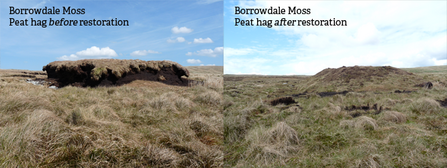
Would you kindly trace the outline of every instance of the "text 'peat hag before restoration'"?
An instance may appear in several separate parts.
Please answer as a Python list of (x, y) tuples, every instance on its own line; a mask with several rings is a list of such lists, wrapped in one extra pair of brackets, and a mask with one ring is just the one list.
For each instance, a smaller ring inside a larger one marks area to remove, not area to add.
[[(21, 19), (9, 18), (9, 26), (40, 26), (45, 29), (48, 26), (129, 26), (129, 20), (120, 20), (116, 18), (112, 19), (113, 18), (107, 19), (90, 19), (86, 20), (82, 19), (76, 20), (67, 19), (63, 18), (57, 19), (50, 18), (46, 20), (41, 20), (32, 18), (28, 19)], [(51, 8), (46, 7), (42, 8), (16, 8), (13, 6), (9, 6), (10, 10), (9, 15), (57, 15), (61, 14), (61, 9), (53, 7)], [(86, 12), (85, 8), (73, 8), (70, 6), (67, 7), (63, 6), (62, 9), (62, 15), (84, 15)]]

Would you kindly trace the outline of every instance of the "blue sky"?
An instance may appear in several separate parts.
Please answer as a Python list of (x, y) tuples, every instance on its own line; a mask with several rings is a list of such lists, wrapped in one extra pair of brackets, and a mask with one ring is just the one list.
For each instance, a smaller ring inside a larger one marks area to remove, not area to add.
[[(313, 75), (326, 68), (337, 68), (343, 66), (383, 66), (388, 65), (400, 68), (443, 65), (447, 65), (447, 17), (446, 1), (242, 1), (224, 0), (224, 74), (231, 74), (298, 75)], [(274, 20), (285, 18), (289, 20), (306, 19), (343, 19), (348, 21), (348, 27), (305, 27), (301, 26), (283, 27), (253, 27), (235, 26), (235, 18), (246, 19), (256, 19)], [(235, 5), (244, 8), (267, 8), (280, 6), (288, 11), (288, 7), (311, 8), (311, 15), (234, 15)]]
[[(1, 0), (0, 5), (0, 69), (18, 69), (41, 70), (43, 66), (53, 61), (62, 60), (71, 60), (101, 58), (156, 60), (171, 60), (186, 66), (211, 65), (223, 66), (223, 2), (218, 0), (207, 0), (157, 1), (153, 0), (139, 1), (76, 1), (36, 0), (19, 1), (15, 0)], [(109, 19), (129, 20), (129, 27), (108, 27), (92, 26), (88, 27), (72, 26), (64, 26), (60, 27), (50, 26), (44, 28), (37, 26), (9, 26), (10, 18), (19, 19), (37, 19), (44, 20), (65, 18), (74, 20)], [(55, 7), (63, 10), (62, 6), (85, 9), (84, 15), (56, 15), (9, 15), (9, 5), (18, 8), (34, 8)]]

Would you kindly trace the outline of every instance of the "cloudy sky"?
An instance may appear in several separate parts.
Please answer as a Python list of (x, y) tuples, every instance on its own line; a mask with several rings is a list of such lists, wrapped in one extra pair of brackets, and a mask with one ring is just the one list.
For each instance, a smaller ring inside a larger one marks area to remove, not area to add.
[[(0, 69), (18, 69), (41, 70), (43, 66), (53, 61), (62, 60), (71, 60), (101, 58), (154, 60), (169, 60), (177, 62), (185, 66), (212, 65), (223, 66), (223, 2), (218, 0), (193, 0), (165, 1), (153, 0), (139, 1), (135, 0), (121, 1), (78, 1), (34, 0), (23, 1), (9, 0), (0, 0)], [(110, 19), (129, 20), (129, 27), (98, 27), (92, 26), (88, 27), (50, 26), (43, 28), (39, 26), (9, 26), (10, 18), (18, 20), (33, 18), (43, 20), (64, 18), (73, 20)], [(53, 6), (62, 10), (62, 6), (85, 9), (84, 15), (56, 15), (10, 15), (10, 6), (17, 8), (52, 8)]]
[[(381, 66), (388, 65), (401, 68), (442, 65), (447, 65), (447, 37), (446, 33), (447, 21), (446, 1), (334, 1), (235, 1), (229, 0), (224, 2), (224, 74), (231, 74), (302, 75), (313, 75), (328, 67), (334, 68), (357, 65), (370, 66)], [(246, 19), (270, 19), (274, 20), (284, 18), (289, 20), (298, 19), (347, 19), (348, 27), (305, 27), (301, 26), (283, 27), (253, 27), (235, 26), (235, 18)], [(242, 8), (267, 8), (280, 6), (288, 11), (288, 6), (311, 9), (311, 15), (234, 15), (236, 5)]]

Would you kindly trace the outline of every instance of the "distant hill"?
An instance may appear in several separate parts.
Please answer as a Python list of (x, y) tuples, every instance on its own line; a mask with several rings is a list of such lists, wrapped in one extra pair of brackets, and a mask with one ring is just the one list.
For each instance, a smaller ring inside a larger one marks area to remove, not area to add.
[(307, 80), (305, 85), (302, 86), (298, 89), (309, 92), (318, 91), (339, 91), (375, 91), (394, 90), (398, 89), (403, 90), (413, 90), (415, 85), (426, 82), (421, 76), (406, 70), (396, 68), (388, 66), (360, 66), (346, 67), (344, 66), (339, 68), (329, 68), (321, 71)]
[(223, 74), (223, 66), (186, 66), (186, 67), (190, 73), (194, 73), (195, 74), (199, 73), (212, 74)]
[(416, 73), (432, 73), (434, 74), (447, 73), (447, 65), (444, 65), (440, 66), (430, 66), (424, 67), (408, 68), (399, 68), (401, 69), (409, 72)]

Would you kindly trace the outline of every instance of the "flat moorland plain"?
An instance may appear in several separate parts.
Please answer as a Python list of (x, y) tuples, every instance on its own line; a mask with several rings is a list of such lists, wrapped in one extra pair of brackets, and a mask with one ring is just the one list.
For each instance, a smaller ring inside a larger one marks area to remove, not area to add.
[(169, 85), (154, 81), (145, 81), (139, 80), (117, 87), (76, 87), (68, 86), (57, 89), (27, 83), (27, 79), (46, 78), (44, 71), (0, 70), (0, 167), (223, 167), (223, 121), (222, 102), (223, 82), (222, 71), (213, 71), (197, 68), (201, 73), (191, 72), (191, 77), (202, 79), (203, 85), (190, 87)]
[(224, 75), (224, 137), (225, 166), (232, 167), (447, 167), (447, 66), (425, 67), (404, 70), (391, 67), (355, 67), (326, 69), (313, 76), (294, 76)]

